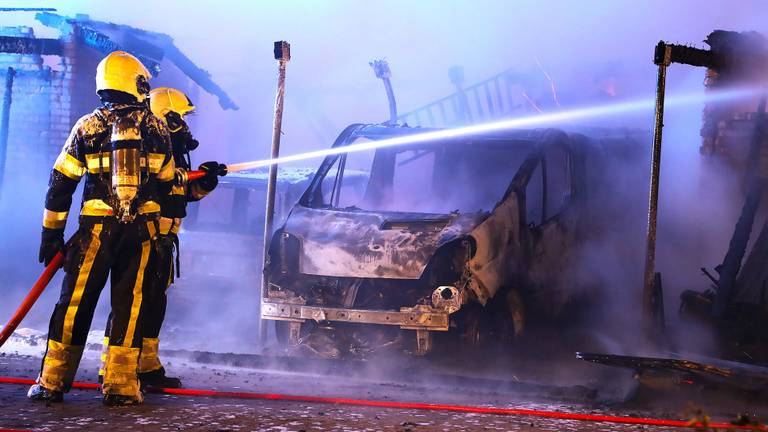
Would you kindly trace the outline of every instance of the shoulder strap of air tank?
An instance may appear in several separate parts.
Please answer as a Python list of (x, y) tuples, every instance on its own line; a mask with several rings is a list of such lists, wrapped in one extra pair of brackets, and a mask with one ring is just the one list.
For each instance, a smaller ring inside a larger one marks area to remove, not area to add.
[[(150, 116), (149, 114), (149, 110), (148, 109), (147, 109), (140, 110), (139, 126), (139, 129), (141, 133), (142, 139), (142, 141), (145, 137), (145, 133), (147, 130), (147, 121)], [(145, 151), (144, 147), (144, 143), (142, 142), (142, 151)]]
[(149, 116), (149, 109), (150, 108), (139, 110), (139, 129), (141, 137), (140, 152), (143, 158), (147, 161), (145, 167), (147, 175), (142, 177), (142, 184), (148, 183), (149, 179), (150, 168), (149, 165), (149, 157), (148, 152), (146, 145), (146, 123)]
[[(94, 110), (93, 114), (96, 118), (100, 120), (105, 130), (108, 131), (110, 127), (110, 114), (109, 110), (105, 107), (99, 107)], [(99, 163), (99, 175), (104, 175), (103, 158), (99, 157), (98, 159)], [(99, 140), (99, 144), (98, 153), (101, 154), (104, 144), (104, 140)]]

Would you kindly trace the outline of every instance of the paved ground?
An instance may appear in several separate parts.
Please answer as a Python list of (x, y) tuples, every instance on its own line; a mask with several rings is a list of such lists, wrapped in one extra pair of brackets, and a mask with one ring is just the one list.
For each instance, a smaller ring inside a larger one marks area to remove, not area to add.
[[(33, 403), (25, 398), (26, 386), (0, 385), (0, 428), (9, 428), (52, 431), (65, 430), (211, 431), (408, 431), (478, 430), (491, 431), (659, 431), (668, 429), (604, 423), (600, 424), (521, 417), (432, 412), (276, 401), (244, 400), (148, 395), (145, 404), (139, 407), (107, 408), (102, 406), (99, 393), (92, 391), (74, 391), (67, 395), (65, 403), (49, 405)], [(505, 386), (475, 388), (471, 386), (458, 387), (452, 382), (404, 382), (372, 376), (369, 370), (354, 378), (332, 375), (323, 370), (318, 373), (301, 373), (197, 363), (181, 358), (167, 358), (168, 369), (183, 372), (186, 387), (193, 388), (320, 395), (403, 401), (448, 403), (555, 410), (629, 416), (653, 416), (667, 418), (689, 418), (692, 414), (684, 401), (666, 402), (643, 406), (618, 403), (607, 405), (605, 399), (588, 392), (580, 393), (571, 387), (535, 395), (526, 390), (518, 391)], [(32, 355), (0, 353), (0, 376), (35, 377), (40, 357)], [(97, 353), (94, 348), (88, 352), (80, 369), (78, 380), (94, 381)], [(718, 419), (731, 419), (738, 410), (709, 408)], [(756, 408), (752, 414), (768, 414)]]

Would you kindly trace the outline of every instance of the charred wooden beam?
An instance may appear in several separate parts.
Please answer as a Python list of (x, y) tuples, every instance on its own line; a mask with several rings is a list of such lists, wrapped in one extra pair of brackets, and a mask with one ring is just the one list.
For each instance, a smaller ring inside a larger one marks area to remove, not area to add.
[(21, 54), (46, 55), (62, 55), (62, 47), (61, 42), (57, 39), (41, 39), (25, 37), (0, 36), (0, 52), (4, 53)]

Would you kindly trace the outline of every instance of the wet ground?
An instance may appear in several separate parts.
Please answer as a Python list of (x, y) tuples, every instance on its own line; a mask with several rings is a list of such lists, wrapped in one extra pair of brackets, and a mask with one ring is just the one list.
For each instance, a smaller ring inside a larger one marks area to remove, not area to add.
[[(531, 371), (512, 364), (517, 373), (510, 373), (500, 379), (491, 379), (478, 373), (469, 379), (451, 374), (450, 367), (434, 367), (418, 362), (402, 361), (402, 368), (394, 364), (359, 364), (324, 362), (312, 362), (313, 372), (301, 371), (303, 362), (295, 360), (272, 366), (264, 357), (174, 351), (165, 353), (164, 357), (168, 370), (181, 374), (187, 388), (332, 396), (393, 401), (438, 403), (520, 408), (639, 417), (689, 419), (696, 415), (690, 401), (698, 402), (695, 396), (673, 400), (658, 400), (643, 404), (622, 402), (622, 398), (631, 392), (632, 386), (621, 382), (621, 374), (613, 375), (613, 387), (598, 388), (592, 378), (606, 380), (605, 376), (588, 377), (582, 373), (595, 366), (576, 362), (568, 383), (561, 369), (550, 369), (552, 380), (541, 379), (535, 384), (521, 380), (517, 374), (528, 375)], [(557, 420), (523, 416), (509, 416), (362, 407), (296, 402), (177, 396), (148, 394), (144, 405), (136, 407), (108, 408), (101, 404), (100, 394), (95, 391), (72, 391), (63, 404), (46, 405), (29, 401), (25, 396), (27, 386), (0, 384), (0, 428), (55, 431), (64, 430), (213, 431), (441, 431), (446, 430), (519, 431), (661, 431), (667, 428)], [(0, 351), (0, 376), (35, 378), (39, 365), (39, 346), (27, 346), (26, 350)], [(730, 407), (703, 405), (706, 412), (716, 420), (730, 420), (743, 411), (756, 415), (768, 415), (768, 408), (737, 403)], [(78, 381), (96, 381), (98, 346), (91, 345), (80, 367)], [(583, 384), (575, 384), (574, 374), (583, 376)], [(552, 385), (552, 381), (563, 382), (562, 386)]]

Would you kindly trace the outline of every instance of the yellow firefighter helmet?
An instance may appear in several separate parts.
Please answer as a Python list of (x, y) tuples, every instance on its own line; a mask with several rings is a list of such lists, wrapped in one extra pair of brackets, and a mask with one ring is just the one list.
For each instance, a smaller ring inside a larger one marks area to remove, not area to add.
[(149, 93), (150, 103), (150, 109), (154, 115), (164, 121), (166, 120), (166, 115), (170, 112), (174, 112), (183, 118), (187, 114), (195, 110), (195, 106), (186, 95), (186, 94), (174, 88), (161, 87), (153, 90)]
[(123, 51), (114, 51), (101, 60), (97, 67), (96, 78), (96, 84), (97, 92), (104, 90), (115, 90), (127, 93), (133, 95), (140, 102), (144, 101), (150, 89), (148, 81), (152, 77), (149, 71), (135, 56)]

